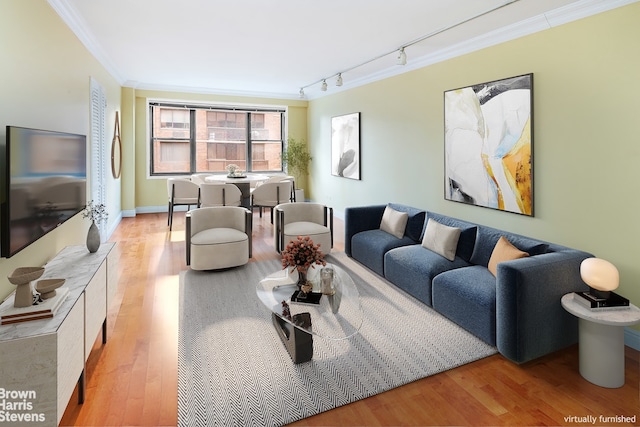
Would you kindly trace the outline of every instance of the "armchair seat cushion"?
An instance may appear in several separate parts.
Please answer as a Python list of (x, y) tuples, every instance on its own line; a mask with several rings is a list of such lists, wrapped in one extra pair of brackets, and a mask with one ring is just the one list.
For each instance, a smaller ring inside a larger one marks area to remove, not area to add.
[(289, 223), (284, 226), (284, 246), (286, 247), (290, 241), (294, 240), (299, 236), (309, 236), (314, 243), (320, 245), (320, 250), (325, 254), (331, 253), (331, 232), (330, 228), (316, 223), (304, 221), (299, 222)]
[(191, 245), (213, 245), (226, 243), (243, 242), (247, 240), (248, 238), (247, 234), (236, 229), (230, 228), (217, 228), (213, 229), (207, 229), (197, 233), (191, 237)]

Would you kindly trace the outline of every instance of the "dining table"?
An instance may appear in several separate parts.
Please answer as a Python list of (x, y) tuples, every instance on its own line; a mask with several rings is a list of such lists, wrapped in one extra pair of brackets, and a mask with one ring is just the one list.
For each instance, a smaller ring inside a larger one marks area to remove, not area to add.
[(241, 174), (227, 175), (223, 174), (206, 176), (205, 182), (212, 183), (228, 183), (236, 185), (241, 190), (242, 196), (242, 207), (251, 208), (251, 203), (250, 199), (251, 195), (250, 191), (252, 183), (262, 182), (267, 180), (270, 178), (268, 175), (255, 173), (247, 173)]

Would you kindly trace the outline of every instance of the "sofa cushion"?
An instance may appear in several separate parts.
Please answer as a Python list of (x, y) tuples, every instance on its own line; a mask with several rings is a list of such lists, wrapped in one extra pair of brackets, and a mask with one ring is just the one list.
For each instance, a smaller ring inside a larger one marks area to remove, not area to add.
[(420, 242), (424, 224), (425, 226), (426, 211), (400, 204), (393, 203), (389, 203), (388, 206), (399, 212), (405, 212), (408, 214), (408, 218), (404, 236), (410, 237), (414, 242)]
[(394, 236), (399, 239), (403, 237), (405, 233), (406, 226), (408, 218), (408, 213), (404, 212), (397, 211), (389, 206), (387, 206), (384, 211), (380, 226), (380, 229)]
[(470, 261), (473, 264), (488, 267), (488, 263), (496, 244), (501, 236), (505, 236), (510, 242), (513, 245), (520, 250), (527, 252), (531, 256), (542, 254), (546, 252), (549, 246), (547, 243), (533, 239), (489, 227), (480, 226), (478, 227), (475, 245)]
[(496, 244), (489, 261), (488, 266), (489, 271), (495, 276), (497, 275), (497, 265), (502, 262), (522, 258), (530, 256), (527, 252), (521, 251), (510, 243), (504, 236), (501, 236)]
[(435, 310), (489, 344), (496, 345), (496, 279), (486, 268), (479, 266), (471, 266), (441, 273), (433, 279), (432, 292), (432, 303)]
[(426, 304), (431, 306), (432, 292), (431, 288), (433, 278), (444, 271), (469, 266), (468, 262), (458, 257), (450, 261), (430, 250), (416, 244), (392, 249), (387, 252), (384, 257), (384, 277), (397, 286)]
[(431, 218), (429, 218), (427, 224), (423, 240), (422, 241), (422, 246), (444, 257), (450, 261), (453, 261), (455, 257), (458, 242), (461, 232), (461, 228), (447, 226), (438, 222)]
[(384, 256), (387, 251), (394, 248), (409, 245), (415, 245), (415, 242), (410, 238), (406, 236), (399, 239), (382, 230), (377, 229), (359, 232), (352, 237), (351, 251), (352, 257), (381, 276), (384, 276)]
[[(456, 255), (466, 261), (470, 261), (475, 243), (477, 231), (477, 226), (478, 225), (461, 220), (432, 212), (428, 212), (427, 215), (428, 219), (433, 219), (441, 224), (442, 224), (452, 227), (460, 228), (461, 232), (456, 251)], [(428, 221), (425, 221), (423, 233), (426, 232), (426, 226)]]

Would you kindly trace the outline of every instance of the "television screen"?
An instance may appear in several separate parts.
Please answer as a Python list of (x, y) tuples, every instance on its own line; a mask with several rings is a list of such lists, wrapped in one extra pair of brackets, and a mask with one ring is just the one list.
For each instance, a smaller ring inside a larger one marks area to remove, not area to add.
[(74, 134), (7, 126), (5, 143), (2, 151), (3, 179), (1, 186), (2, 196), (1, 227), (0, 231), (2, 257), (11, 257), (82, 210), (86, 206), (87, 162), (86, 136)]

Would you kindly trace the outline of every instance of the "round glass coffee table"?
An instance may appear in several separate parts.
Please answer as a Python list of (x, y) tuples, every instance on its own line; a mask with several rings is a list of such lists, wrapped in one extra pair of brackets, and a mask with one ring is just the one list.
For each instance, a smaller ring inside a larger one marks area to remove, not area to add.
[[(313, 336), (331, 340), (339, 340), (346, 339), (358, 333), (363, 321), (363, 315), (358, 291), (351, 277), (342, 269), (336, 265), (328, 263), (325, 267), (333, 269), (333, 280), (336, 290), (334, 295), (322, 295), (318, 304), (296, 302), (292, 302), (292, 296), (297, 289), (297, 272), (290, 273), (288, 269), (280, 270), (269, 275), (258, 283), (256, 289), (257, 296), (272, 313), (272, 322), (295, 364), (311, 360), (313, 349)], [(308, 269), (307, 279), (313, 284), (313, 292), (319, 293), (321, 289), (320, 273), (322, 266)]]

